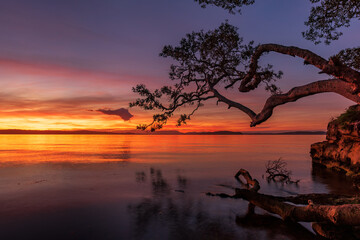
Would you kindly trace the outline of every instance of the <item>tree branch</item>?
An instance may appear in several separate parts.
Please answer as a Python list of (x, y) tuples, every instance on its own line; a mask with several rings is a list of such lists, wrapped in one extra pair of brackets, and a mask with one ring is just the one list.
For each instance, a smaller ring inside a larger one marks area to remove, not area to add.
[(259, 45), (252, 56), (251, 61), (250, 68), (248, 72), (242, 81), (238, 91), (243, 92), (248, 92), (256, 88), (260, 84), (261, 80), (257, 76), (257, 70), (259, 67), (258, 62), (262, 54), (269, 52), (275, 52), (295, 57), (296, 56), (304, 59), (307, 64), (310, 64), (318, 68), (324, 73), (334, 76), (335, 78), (342, 79), (348, 82), (360, 84), (360, 73), (351, 68), (346, 66), (342, 64), (336, 58), (332, 58), (328, 61), (314, 53), (306, 49), (302, 49), (297, 47), (291, 46), (286, 46), (275, 44), (262, 44), (264, 45)]
[[(238, 177), (243, 176), (246, 181), (250, 191), (258, 192), (259, 188), (260, 190), (260, 185), (258, 181), (255, 179), (253, 179), (248, 171), (244, 169), (240, 169), (235, 175), (234, 177), (240, 182), (241, 182), (240, 178)], [(251, 189), (250, 187), (251, 185)]]
[[(345, 205), (342, 201), (339, 205), (316, 205), (311, 199), (320, 200), (315, 202), (327, 203), (331, 203), (335, 195), (327, 194), (310, 194), (293, 197), (280, 197), (258, 193), (260, 187), (257, 180), (252, 178), (248, 171), (241, 169), (235, 176), (243, 175), (249, 185), (255, 186), (253, 188), (247, 189), (243, 189), (235, 188), (235, 195), (231, 196), (226, 194), (217, 194), (207, 193), (208, 196), (217, 196), (227, 198), (240, 198), (246, 200), (250, 203), (267, 211), (278, 215), (285, 220), (290, 220), (298, 222), (325, 222), (340, 225), (360, 226), (360, 204), (346, 204), (347, 202), (351, 202), (351, 200), (358, 201), (356, 197), (345, 196)], [(307, 206), (298, 206), (287, 203), (285, 201), (295, 202), (302, 205), (306, 199)]]
[(343, 96), (355, 102), (360, 103), (360, 94), (353, 94), (353, 84), (337, 79), (331, 79), (329, 80), (324, 80), (313, 82), (309, 84), (293, 88), (285, 94), (279, 94), (273, 95), (268, 98), (261, 112), (257, 114), (249, 108), (237, 102), (235, 102), (227, 98), (218, 92), (215, 88), (211, 87), (210, 90), (219, 101), (223, 102), (229, 106), (229, 108), (232, 107), (236, 108), (242, 111), (248, 115), (252, 121), (250, 126), (253, 127), (265, 121), (272, 116), (273, 110), (276, 106), (282, 105), (289, 102), (293, 102), (301, 98), (321, 93), (329, 92), (333, 92)]
[(219, 93), (215, 88), (211, 88), (210, 90), (211, 90), (216, 98), (218, 98), (219, 101), (226, 103), (229, 107), (229, 108), (234, 107), (242, 111), (248, 115), (252, 120), (255, 120), (256, 114), (252, 110), (245, 106), (237, 102), (235, 102), (227, 98)]
[(332, 79), (330, 80), (323, 80), (315, 82), (302, 86), (296, 87), (284, 94), (280, 94), (274, 95), (268, 98), (261, 112), (255, 116), (252, 120), (251, 126), (255, 126), (265, 121), (271, 117), (274, 108), (278, 106), (289, 102), (293, 102), (303, 97), (317, 94), (327, 92), (333, 92), (343, 96), (355, 102), (360, 103), (360, 98), (359, 94), (354, 94), (353, 91), (352, 84), (338, 79)]
[[(356, 62), (352, 65), (348, 65), (349, 61), (354, 62), (359, 51), (354, 49), (343, 52), (327, 60), (308, 50), (292, 46), (286, 46), (275, 44), (265, 44), (255, 47), (252, 41), (247, 44), (243, 44), (243, 39), (237, 34), (237, 28), (225, 22), (217, 29), (206, 32), (202, 31), (189, 34), (181, 40), (179, 46), (165, 46), (161, 54), (164, 57), (171, 57), (179, 63), (171, 66), (170, 79), (180, 81), (172, 87), (165, 86), (152, 92), (143, 85), (136, 86), (133, 91), (143, 96), (129, 105), (142, 107), (146, 110), (161, 110), (162, 114), (153, 115), (154, 122), (149, 125), (140, 125), (141, 130), (154, 125), (154, 130), (162, 127), (176, 110), (185, 105), (199, 104), (211, 98), (217, 98), (219, 102), (223, 102), (230, 107), (234, 107), (247, 114), (252, 121), (250, 126), (255, 126), (267, 120), (272, 114), (275, 107), (286, 103), (295, 101), (303, 97), (325, 92), (332, 92), (337, 93), (355, 102), (360, 103), (360, 72), (352, 68)], [(306, 85), (293, 88), (287, 93), (281, 94), (278, 88), (272, 82), (281, 78), (282, 72), (275, 72), (271, 65), (259, 66), (259, 60), (263, 53), (274, 52), (302, 58), (306, 64), (310, 64), (320, 69), (321, 73), (325, 73), (334, 77), (334, 79), (314, 82)], [(249, 108), (222, 95), (216, 88), (223, 87), (227, 89), (232, 87), (238, 82), (240, 82), (239, 92), (248, 92), (258, 87), (262, 81), (266, 85), (266, 89), (271, 91), (273, 95), (268, 98), (261, 112), (257, 114)], [(179, 125), (189, 119), (193, 114), (188, 115), (183, 114), (178, 121)], [(161, 101), (162, 97), (167, 97), (170, 104), (166, 105)]]

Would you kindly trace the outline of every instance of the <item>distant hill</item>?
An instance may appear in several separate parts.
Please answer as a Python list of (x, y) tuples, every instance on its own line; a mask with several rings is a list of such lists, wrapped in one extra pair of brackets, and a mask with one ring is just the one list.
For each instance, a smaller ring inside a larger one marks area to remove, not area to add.
[(149, 132), (137, 131), (115, 132), (100, 131), (80, 130), (71, 131), (53, 130), (32, 130), (10, 129), (0, 130), (0, 134), (59, 134), (64, 135), (68, 134), (69, 135), (73, 134), (86, 135), (324, 135), (327, 133), (323, 131), (300, 131), (278, 132), (241, 132), (225, 131), (203, 132), (190, 132), (184, 133), (177, 131), (163, 131)]
[(182, 133), (185, 135), (241, 135), (244, 133), (240, 132), (224, 131), (217, 131), (213, 132), (192, 132)]
[(290, 131), (288, 132), (245, 132), (242, 134), (247, 135), (326, 135), (326, 132), (324, 131)]

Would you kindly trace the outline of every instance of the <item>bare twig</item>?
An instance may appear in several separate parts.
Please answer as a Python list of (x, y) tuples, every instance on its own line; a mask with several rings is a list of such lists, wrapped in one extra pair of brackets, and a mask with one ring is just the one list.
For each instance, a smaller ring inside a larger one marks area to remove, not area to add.
[(291, 174), (293, 173), (286, 168), (287, 163), (280, 158), (278, 160), (270, 161), (269, 160), (265, 166), (266, 168), (267, 177), (266, 177), (268, 181), (280, 182), (287, 183), (293, 183), (297, 184), (300, 180), (295, 180), (294, 182), (291, 178)]

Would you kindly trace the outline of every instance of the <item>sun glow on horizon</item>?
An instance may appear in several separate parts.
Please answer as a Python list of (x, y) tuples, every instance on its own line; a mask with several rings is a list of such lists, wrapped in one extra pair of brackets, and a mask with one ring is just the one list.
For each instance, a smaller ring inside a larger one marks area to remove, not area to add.
[[(142, 82), (151, 83), (152, 89), (163, 84), (150, 74), (146, 76), (142, 75), (133, 76), (124, 74), (109, 73), (101, 70), (70, 67), (55, 64), (5, 59), (0, 59), (0, 76), (5, 87), (0, 93), (0, 129), (43, 130), (94, 130), (117, 131), (135, 131), (137, 125), (150, 123), (155, 112), (134, 108), (129, 110), (134, 117), (129, 121), (125, 121), (118, 116), (106, 114), (98, 109), (127, 109), (130, 103), (140, 96), (131, 93), (131, 87)], [(269, 120), (254, 128), (250, 128), (250, 119), (243, 113), (235, 109), (229, 109), (223, 104), (217, 105), (215, 101), (210, 101), (194, 115), (188, 125), (176, 127), (176, 114), (162, 130), (186, 132), (219, 131), (296, 131), (301, 130), (310, 131), (325, 130), (329, 119), (340, 113), (351, 103), (347, 100), (338, 96), (330, 97), (326, 95), (311, 97), (277, 108)], [(259, 111), (268, 96), (257, 91), (252, 95), (242, 95), (235, 91), (229, 91), (229, 97)], [(184, 113), (192, 111), (188, 108), (184, 108)]]

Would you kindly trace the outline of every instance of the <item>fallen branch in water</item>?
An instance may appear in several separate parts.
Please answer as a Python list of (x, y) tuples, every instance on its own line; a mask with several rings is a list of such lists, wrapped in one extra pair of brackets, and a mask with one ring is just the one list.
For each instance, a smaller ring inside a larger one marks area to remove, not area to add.
[(246, 180), (246, 184), (245, 185), (249, 190), (257, 192), (260, 188), (260, 184), (259, 183), (256, 179), (252, 179), (252, 178), (248, 171), (244, 169), (240, 169), (236, 174), (235, 177), (237, 180), (243, 184), (245, 184), (241, 181), (240, 176), (241, 176)]
[(292, 180), (291, 177), (292, 172), (288, 170), (287, 169), (286, 167), (287, 163), (280, 158), (278, 160), (270, 161), (269, 160), (265, 166), (266, 168), (267, 177), (266, 177), (268, 181), (280, 182), (289, 183), (293, 183), (297, 184), (300, 180)]
[[(279, 215), (283, 220), (297, 222), (311, 222), (315, 223), (313, 228), (315, 232), (325, 237), (332, 239), (338, 239), (339, 232), (344, 232), (346, 228), (347, 235), (346, 239), (356, 239), (354, 233), (356, 226), (360, 226), (360, 198), (357, 196), (351, 196), (328, 194), (309, 194), (286, 197), (282, 197), (269, 195), (258, 193), (260, 186), (257, 180), (252, 178), (248, 171), (241, 168), (235, 176), (235, 178), (241, 181), (239, 177), (243, 176), (246, 182), (247, 189), (235, 188), (235, 195), (230, 195), (222, 193), (218, 194), (206, 193), (210, 196), (218, 196), (224, 198), (240, 198), (248, 201), (251, 205), (259, 207), (271, 213)], [(293, 204), (302, 204), (306, 206), (297, 206)]]

